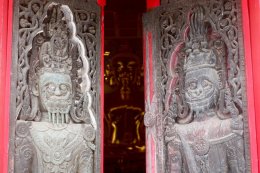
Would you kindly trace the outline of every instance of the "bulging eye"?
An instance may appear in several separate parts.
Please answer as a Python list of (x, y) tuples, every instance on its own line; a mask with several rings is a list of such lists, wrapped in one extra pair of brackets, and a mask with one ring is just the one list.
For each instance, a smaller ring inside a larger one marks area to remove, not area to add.
[(189, 85), (189, 89), (193, 90), (197, 88), (197, 84), (195, 82), (191, 82)]
[(49, 83), (48, 85), (47, 83), (47, 88), (49, 92), (54, 92), (56, 88), (55, 84), (51, 83)]
[(212, 85), (212, 84), (209, 80), (205, 79), (202, 81), (202, 87), (205, 88), (213, 86)]
[(61, 84), (60, 86), (60, 90), (63, 91), (67, 91), (68, 89), (68, 88), (65, 84)]

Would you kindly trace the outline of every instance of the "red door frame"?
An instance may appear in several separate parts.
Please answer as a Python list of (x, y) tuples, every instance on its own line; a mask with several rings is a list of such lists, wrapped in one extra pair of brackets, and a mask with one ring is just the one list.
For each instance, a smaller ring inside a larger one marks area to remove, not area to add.
[[(245, 64), (246, 68), (246, 76), (247, 90), (249, 123), (250, 139), (250, 145), (252, 172), (254, 173), (258, 173), (259, 163), (258, 156), (260, 156), (260, 150), (256, 150), (260, 144), (260, 121), (260, 72), (258, 72), (258, 67), (260, 67), (260, 48), (258, 39), (260, 38), (260, 0), (242, 0), (242, 13), (244, 36), (244, 46), (246, 60)], [(8, 167), (9, 121), (10, 74), (11, 60), (12, 30), (13, 0), (0, 0), (0, 72), (0, 136), (0, 173), (7, 173)], [(160, 5), (160, 0), (147, 0), (147, 9), (151, 9)], [(103, 23), (104, 15), (103, 11), (105, 3), (105, 0), (98, 0), (99, 5), (102, 7), (102, 43), (104, 40), (104, 27)], [(101, 102), (103, 106), (103, 88), (101, 86)], [(103, 63), (103, 55), (101, 58), (101, 66)], [(101, 166), (101, 172), (103, 172), (103, 166)], [(102, 45), (102, 56), (104, 49)], [(103, 161), (103, 153), (102, 155), (102, 163)]]
[[(256, 38), (260, 36), (259, 29), (260, 29), (260, 25), (259, 21), (254, 27), (255, 20), (260, 20), (260, 11), (256, 10), (260, 10), (259, 6), (260, 4), (259, 0), (241, 0), (242, 4), (242, 19), (243, 23), (244, 45), (245, 60), (246, 78), (247, 93), (248, 109), (248, 121), (249, 131), (250, 143), (251, 165), (251, 169), (252, 173), (258, 173), (259, 167), (259, 162), (258, 157), (260, 154), (258, 148), (260, 145), (260, 137), (259, 139), (260, 134), (259, 127), (257, 128), (260, 124), (260, 116), (259, 118), (260, 112), (260, 92), (256, 90), (258, 82), (258, 87), (260, 87), (260, 75), (257, 75), (257, 63), (260, 65), (260, 61), (257, 62), (257, 60), (260, 55), (260, 52), (256, 49), (260, 50), (260, 45), (259, 47)], [(253, 2), (259, 8), (252, 9)]]
[(9, 140), (8, 142), (9, 136), (9, 107), (10, 85), (10, 79), (11, 55), (12, 33), (12, 0), (0, 0), (0, 56), (0, 110), (0, 173), (7, 173), (8, 165), (8, 148)]

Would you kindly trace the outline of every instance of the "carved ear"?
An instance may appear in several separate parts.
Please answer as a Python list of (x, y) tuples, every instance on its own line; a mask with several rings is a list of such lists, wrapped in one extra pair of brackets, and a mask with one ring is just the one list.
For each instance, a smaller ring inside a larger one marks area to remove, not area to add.
[(38, 82), (34, 82), (32, 86), (32, 91), (33, 95), (38, 96), (39, 96), (39, 91)]

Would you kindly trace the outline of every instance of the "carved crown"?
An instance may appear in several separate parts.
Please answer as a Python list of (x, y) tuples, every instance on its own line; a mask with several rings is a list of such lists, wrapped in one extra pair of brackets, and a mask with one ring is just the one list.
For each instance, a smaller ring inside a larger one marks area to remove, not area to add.
[(207, 29), (204, 14), (204, 10), (202, 6), (196, 6), (192, 9), (193, 11), (190, 17), (190, 25), (189, 38), (186, 42), (186, 53), (184, 65), (184, 71), (186, 72), (203, 68), (215, 68), (217, 60), (217, 57), (214, 51), (215, 50), (208, 47), (210, 47), (207, 39)]
[(50, 37), (50, 41), (43, 43), (43, 44), (40, 49), (40, 58), (39, 56), (40, 64), (40, 68), (41, 68), (40, 72), (47, 71), (56, 72), (60, 72), (70, 74), (72, 69), (72, 62), (73, 60), (71, 56), (71, 50), (69, 50), (69, 45), (70, 47), (69, 40), (69, 27), (62, 10), (60, 5), (56, 5), (51, 8), (48, 11), (49, 17), (45, 18), (44, 22), (46, 26), (46, 33), (45, 31), (46, 36)]
[(67, 27), (67, 22), (65, 18), (64, 13), (61, 8), (61, 4), (57, 5), (53, 5), (50, 9), (49, 8), (47, 12), (47, 16), (44, 20), (43, 22), (46, 26), (47, 24), (47, 30), (51, 31), (53, 35), (58, 33), (66, 31), (68, 26)]
[[(40, 58), (40, 62), (41, 66), (40, 72), (48, 71), (49, 72), (59, 72), (63, 73), (70, 74), (72, 69), (72, 58), (67, 54), (66, 56), (65, 54), (58, 56), (60, 55), (54, 55), (56, 54), (52, 52), (49, 54), (42, 54)], [(44, 45), (43, 44), (42, 49), (44, 49), (46, 48), (44, 47), (49, 45)]]
[(213, 50), (207, 49), (198, 50), (200, 49), (196, 49), (192, 51), (194, 52), (189, 53), (187, 57), (185, 57), (184, 70), (186, 72), (199, 69), (206, 68), (215, 68), (216, 64), (216, 58), (217, 58)]

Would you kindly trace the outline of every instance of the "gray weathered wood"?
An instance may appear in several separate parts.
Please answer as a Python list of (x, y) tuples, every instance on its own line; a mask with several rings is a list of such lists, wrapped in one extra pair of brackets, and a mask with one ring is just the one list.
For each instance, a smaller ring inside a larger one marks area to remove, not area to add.
[(10, 157), (9, 172), (35, 172), (39, 173), (44, 172), (66, 172), (71, 173), (100, 172), (100, 145), (101, 139), (100, 124), (101, 120), (100, 115), (100, 85), (101, 81), (100, 52), (101, 43), (100, 32), (100, 9), (95, 1), (67, 0), (33, 0), (23, 1), (22, 0), (14, 2), (13, 54), (12, 75), (12, 85), (10, 125)]
[(184, 172), (193, 173), (208, 172), (212, 173), (217, 172), (235, 173), (250, 172), (250, 163), (246, 99), (244, 63), (243, 40), (241, 21), (241, 5), (239, 0), (181, 0), (183, 1), (174, 0), (170, 1), (162, 1), (163, 5), (144, 15), (144, 28), (146, 48), (146, 112), (145, 116), (147, 152), (147, 172), (169, 173), (176, 172)]

